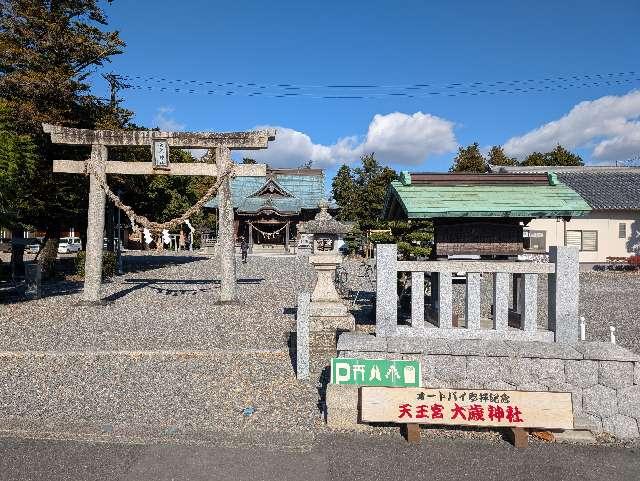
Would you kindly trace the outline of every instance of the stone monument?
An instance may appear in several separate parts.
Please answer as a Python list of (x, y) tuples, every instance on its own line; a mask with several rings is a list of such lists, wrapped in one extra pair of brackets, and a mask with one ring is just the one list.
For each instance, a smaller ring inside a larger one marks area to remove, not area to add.
[(351, 228), (334, 219), (328, 212), (329, 202), (323, 201), (319, 203), (320, 211), (314, 219), (300, 224), (297, 230), (304, 235), (313, 235), (313, 253), (308, 259), (317, 272), (317, 282), (311, 295), (310, 312), (310, 331), (349, 330), (355, 330), (355, 319), (348, 311), (347, 307), (340, 299), (334, 283), (336, 269), (342, 262), (342, 256), (338, 250), (337, 240), (342, 238)]

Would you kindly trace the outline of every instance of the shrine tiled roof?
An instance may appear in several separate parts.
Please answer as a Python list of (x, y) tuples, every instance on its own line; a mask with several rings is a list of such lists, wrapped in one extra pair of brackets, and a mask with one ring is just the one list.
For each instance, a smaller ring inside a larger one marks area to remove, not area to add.
[(492, 166), (493, 170), (523, 175), (529, 174), (533, 172), (555, 172), (560, 181), (579, 193), (586, 202), (595, 210), (640, 210), (640, 167), (592, 166), (570, 167), (554, 166), (532, 167), (504, 167)]
[[(303, 209), (318, 210), (318, 203), (325, 198), (324, 181), (324, 175), (322, 171), (317, 169), (276, 169), (267, 171), (267, 176), (239, 176), (234, 178), (231, 183), (231, 190), (233, 205), (238, 213), (253, 214), (263, 209), (272, 208), (281, 213), (297, 214)], [(217, 208), (219, 199), (215, 197), (207, 203), (204, 207)]]
[(573, 172), (559, 173), (558, 177), (582, 196), (590, 205), (593, 209), (608, 210), (640, 210), (640, 168), (637, 172), (629, 173), (607, 172), (598, 173), (584, 172)]
[(534, 174), (527, 176), (516, 174), (416, 174), (402, 173), (400, 181), (393, 181), (388, 191), (383, 215), (387, 218), (423, 218), (496, 217), (531, 218), (562, 217), (583, 216), (592, 209), (578, 193), (558, 180), (557, 176), (550, 174)]

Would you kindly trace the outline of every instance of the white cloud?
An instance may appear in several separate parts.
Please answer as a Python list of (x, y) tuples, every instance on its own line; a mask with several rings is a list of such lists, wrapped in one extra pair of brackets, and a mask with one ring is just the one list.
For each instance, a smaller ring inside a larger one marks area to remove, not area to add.
[(552, 149), (559, 143), (570, 149), (582, 147), (591, 148), (593, 157), (600, 160), (611, 160), (628, 158), (640, 153), (640, 123), (637, 119), (640, 115), (640, 90), (636, 90), (620, 96), (607, 96), (591, 101), (584, 101), (576, 105), (563, 117), (548, 123), (523, 135), (509, 139), (503, 147), (507, 153), (521, 158), (534, 151), (547, 151)]
[(168, 107), (159, 107), (153, 119), (154, 125), (163, 131), (179, 131), (184, 130), (187, 124), (180, 123), (171, 115), (174, 111), (173, 107)]
[(314, 143), (309, 135), (291, 128), (275, 126), (261, 126), (256, 128), (276, 128), (276, 141), (269, 143), (269, 148), (265, 150), (243, 152), (240, 154), (277, 167), (296, 167), (310, 160), (315, 167), (328, 167), (339, 164), (355, 162), (363, 153), (375, 152), (378, 159), (386, 163), (415, 166), (425, 161), (429, 156), (452, 151), (457, 148), (453, 122), (428, 114), (417, 112), (412, 115), (397, 112), (384, 115), (377, 114), (369, 124), (367, 134), (363, 137), (351, 136), (339, 138), (335, 143), (328, 145)]
[(404, 165), (414, 165), (422, 163), (429, 155), (446, 153), (456, 149), (457, 144), (453, 130), (454, 123), (429, 114), (418, 112), (411, 115), (396, 112), (386, 115), (375, 115), (369, 127), (363, 148), (365, 152), (375, 151), (378, 157), (387, 162), (393, 162)]

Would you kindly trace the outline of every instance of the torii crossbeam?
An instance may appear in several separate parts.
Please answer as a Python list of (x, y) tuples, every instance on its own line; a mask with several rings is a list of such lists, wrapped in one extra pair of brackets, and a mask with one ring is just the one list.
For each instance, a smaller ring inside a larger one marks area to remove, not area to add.
[[(93, 169), (87, 172), (87, 161), (53, 160), (53, 171), (67, 173), (89, 173), (90, 182), (84, 288), (81, 300), (88, 303), (101, 303), (100, 289), (102, 276), (102, 258), (106, 195), (100, 184), (106, 182), (106, 174), (145, 175), (155, 174), (166, 175), (195, 175), (216, 176), (219, 172), (226, 171), (232, 163), (230, 150), (254, 150), (267, 148), (269, 141), (275, 140), (275, 131), (269, 130), (224, 133), (212, 132), (175, 132), (116, 130), (94, 130), (70, 128), (57, 125), (43, 124), (43, 131), (50, 134), (52, 143), (75, 145), (92, 145), (91, 160)], [(234, 227), (234, 215), (230, 189), (230, 180), (227, 176), (219, 188), (219, 225), (218, 252), (220, 263), (221, 287), (220, 298), (222, 302), (236, 302), (236, 281)], [(108, 161), (108, 146), (137, 146), (148, 145), (152, 152), (153, 162), (124, 162)], [(203, 163), (189, 163), (169, 164), (168, 150), (172, 148), (215, 149), (215, 164)], [(262, 164), (233, 165), (235, 175), (254, 176), (266, 176), (266, 165)]]

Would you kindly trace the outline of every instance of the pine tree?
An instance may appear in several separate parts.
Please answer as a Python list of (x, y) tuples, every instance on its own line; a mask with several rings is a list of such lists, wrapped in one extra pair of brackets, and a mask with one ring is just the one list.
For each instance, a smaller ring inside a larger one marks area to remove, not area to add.
[(397, 179), (397, 174), (393, 169), (381, 165), (377, 160), (374, 153), (361, 156), (362, 167), (354, 168), (354, 173), (355, 183), (357, 187), (357, 196), (354, 207), (356, 218), (360, 220), (374, 220), (379, 218), (384, 207), (385, 197), (389, 186), (393, 180)]
[(5, 102), (0, 101), (0, 225), (15, 228), (25, 228), (29, 226), (21, 223), (22, 212), (29, 208), (29, 190), (34, 179), (36, 163), (36, 148), (29, 136), (16, 134), (9, 115), (9, 110)]
[[(24, 229), (32, 227), (23, 222), (24, 212), (32, 208), (30, 190), (35, 178), (37, 158), (36, 153), (36, 147), (29, 136), (17, 134), (9, 116), (9, 110), (6, 102), (0, 101), (0, 226), (10, 227), (12, 231), (12, 236), (15, 241), (22, 238)], [(24, 245), (13, 241), (11, 261), (11, 269), (13, 274), (20, 274), (24, 268), (23, 263)]]
[(350, 167), (346, 165), (342, 165), (332, 180), (332, 194), (333, 198), (339, 207), (338, 219), (343, 220), (354, 220), (355, 216), (355, 200), (357, 196), (357, 187)]
[(366, 222), (376, 221), (382, 213), (386, 193), (391, 182), (398, 177), (394, 170), (380, 164), (373, 153), (361, 156), (361, 166), (353, 169), (345, 165), (341, 166), (332, 182), (332, 195), (340, 209), (337, 217), (341, 220), (346, 220)]
[(538, 152), (534, 152), (529, 155), (526, 158), (520, 165), (527, 166), (542, 166), (546, 165), (547, 159), (546, 155), (542, 153)]
[(450, 170), (450, 172), (472, 172), (483, 173), (487, 171), (487, 164), (479, 148), (479, 144), (476, 142), (466, 147), (459, 147), (458, 153)]
[(499, 166), (513, 166), (517, 165), (517, 159), (507, 156), (501, 146), (493, 146), (489, 151), (487, 160), (488, 164)]
[(585, 165), (581, 157), (569, 151), (563, 147), (559, 144), (557, 144), (554, 150), (545, 154), (546, 165), (553, 166), (551, 165), (562, 166), (580, 166)]
[(89, 153), (52, 145), (42, 131), (42, 122), (78, 127), (93, 128), (109, 111), (107, 105), (89, 94), (88, 76), (92, 69), (107, 62), (111, 56), (120, 53), (124, 44), (117, 33), (101, 30), (107, 22), (98, 0), (0, 0), (0, 97), (7, 102), (17, 134), (30, 136), (37, 148), (37, 174), (30, 186), (30, 208), (22, 213), (22, 222), (46, 227), (48, 242), (40, 258), (43, 268), (52, 265), (56, 254), (60, 227), (64, 222), (82, 226), (86, 223), (87, 186), (75, 176), (52, 174), (53, 157), (63, 158), (86, 157)]

